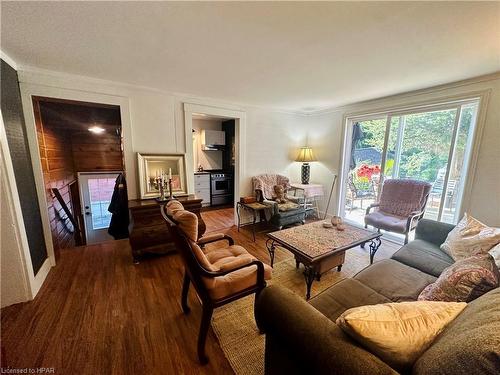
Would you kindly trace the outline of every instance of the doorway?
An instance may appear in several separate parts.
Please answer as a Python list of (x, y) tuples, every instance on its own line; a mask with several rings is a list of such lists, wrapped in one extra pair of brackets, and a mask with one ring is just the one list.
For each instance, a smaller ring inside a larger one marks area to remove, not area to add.
[(81, 204), (83, 207), (86, 244), (93, 244), (113, 240), (113, 237), (108, 234), (108, 230), (111, 219), (111, 214), (108, 210), (114, 190), (115, 182), (121, 171), (114, 173), (78, 173), (78, 179), (81, 196)]
[[(117, 174), (124, 171), (124, 165), (121, 124), (120, 106), (43, 97), (33, 97), (36, 130), (43, 175), (52, 240), (57, 258), (61, 249), (100, 242), (113, 239), (106, 234), (110, 216), (104, 204), (110, 200)], [(104, 180), (90, 178), (91, 174), (106, 175)], [(92, 190), (96, 191), (98, 199), (92, 200)], [(92, 221), (94, 211), (97, 218)], [(94, 189), (94, 180), (98, 183)], [(86, 196), (88, 204), (84, 204)]]
[(429, 182), (432, 186), (424, 217), (434, 220), (450, 223), (458, 222), (461, 211), (461, 206), (479, 103), (479, 98), (446, 105), (423, 107), (413, 110), (386, 113), (372, 116), (355, 117), (348, 119), (348, 130), (344, 158), (340, 213), (345, 219), (358, 225), (364, 225), (364, 217), (366, 208), (377, 201), (385, 179), (414, 179)]
[[(243, 140), (245, 132), (246, 117), (244, 112), (208, 106), (186, 103), (184, 106), (186, 141), (187, 148), (186, 157), (188, 185), (195, 187), (191, 191), (197, 196), (210, 191), (210, 206), (206, 205), (205, 210), (232, 207), (233, 214), (231, 218), (232, 223), (235, 224), (235, 202), (240, 195), (240, 190), (243, 167), (244, 144)], [(203, 164), (198, 172), (200, 162), (204, 157), (215, 158), (213, 151), (218, 152), (217, 160), (221, 169), (213, 168), (207, 171)], [(219, 123), (214, 134), (202, 130), (212, 130), (205, 126), (200, 126), (204, 119), (216, 119)], [(204, 185), (206, 190), (200, 189), (200, 184)], [(192, 186), (189, 180), (193, 181)], [(192, 173), (188, 170), (192, 168)]]

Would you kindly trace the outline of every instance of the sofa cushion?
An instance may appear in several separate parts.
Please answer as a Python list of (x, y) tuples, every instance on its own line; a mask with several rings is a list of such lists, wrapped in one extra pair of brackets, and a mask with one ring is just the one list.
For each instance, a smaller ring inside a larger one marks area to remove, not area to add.
[(386, 259), (375, 263), (371, 266), (366, 268), (358, 273), (354, 278), (380, 294), (394, 302), (412, 301), (417, 300), (419, 294), (426, 286), (434, 282), (436, 278), (417, 269), (405, 265), (393, 259)]
[(413, 374), (417, 375), (438, 374), (462, 375), (477, 374), (499, 374), (500, 368), (500, 288), (497, 288), (469, 303), (459, 316), (447, 326), (434, 342), (432, 346), (418, 359), (413, 368)]
[(421, 271), (434, 276), (437, 277), (442, 273), (444, 269), (454, 263), (453, 259), (441, 250), (438, 245), (432, 243), (421, 239), (417, 239), (410, 242), (395, 253), (391, 258), (411, 267), (415, 268)]
[(299, 216), (303, 216), (305, 215), (305, 211), (302, 206), (301, 208), (299, 205), (299, 207), (285, 211), (279, 211), (279, 216), (282, 218), (294, 217)]
[(392, 302), (390, 300), (357, 280), (351, 278), (342, 280), (310, 300), (310, 304), (331, 320), (334, 321), (346, 310), (358, 306)]
[(278, 203), (278, 208), (280, 212), (286, 212), (291, 210), (295, 210), (300, 207), (299, 204), (295, 203), (291, 201), (287, 201), (283, 203)]
[(427, 286), (420, 294), (418, 300), (438, 301), (461, 302), (469, 302), (491, 290), (499, 286), (500, 273), (496, 265), (492, 256), (488, 254), (482, 254), (458, 261), (443, 271), (439, 278), (433, 283)]
[(390, 214), (388, 213), (377, 210), (375, 210), (364, 217), (365, 224), (389, 231), (400, 233), (405, 233), (406, 230), (407, 218)]

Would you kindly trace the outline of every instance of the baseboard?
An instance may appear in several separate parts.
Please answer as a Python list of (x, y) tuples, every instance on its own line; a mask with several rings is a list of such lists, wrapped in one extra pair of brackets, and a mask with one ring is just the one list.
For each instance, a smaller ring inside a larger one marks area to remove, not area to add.
[(39, 270), (32, 280), (30, 280), (31, 286), (31, 299), (34, 299), (41, 288), (42, 285), (50, 271), (52, 267), (52, 261), (48, 257), (44, 262)]

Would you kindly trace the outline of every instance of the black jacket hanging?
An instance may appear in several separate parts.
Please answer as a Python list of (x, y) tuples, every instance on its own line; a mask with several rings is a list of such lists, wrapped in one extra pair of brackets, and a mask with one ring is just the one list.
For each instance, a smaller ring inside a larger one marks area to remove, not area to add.
[(111, 201), (108, 210), (112, 215), (110, 225), (107, 232), (116, 239), (128, 238), (129, 235), (128, 230), (129, 220), (128, 199), (126, 181), (124, 175), (120, 174), (115, 181), (115, 185)]

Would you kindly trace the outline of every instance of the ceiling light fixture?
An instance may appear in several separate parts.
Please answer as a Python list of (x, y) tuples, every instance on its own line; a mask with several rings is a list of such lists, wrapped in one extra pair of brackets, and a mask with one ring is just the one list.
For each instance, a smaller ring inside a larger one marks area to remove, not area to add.
[(104, 132), (105, 130), (104, 128), (97, 126), (93, 126), (87, 129), (89, 130), (89, 131), (95, 134), (100, 134)]

